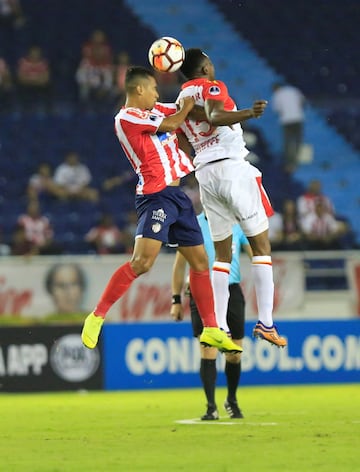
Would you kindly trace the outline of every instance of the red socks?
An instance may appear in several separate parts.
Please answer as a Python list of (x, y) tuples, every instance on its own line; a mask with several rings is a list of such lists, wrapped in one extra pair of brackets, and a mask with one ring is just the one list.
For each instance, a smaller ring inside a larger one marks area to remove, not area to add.
[(216, 321), (214, 307), (214, 303), (213, 292), (210, 279), (210, 275), (209, 270), (198, 272), (190, 268), (190, 287), (191, 293), (193, 297), (199, 312), (204, 327), (216, 327), (218, 326)]
[(116, 270), (113, 274), (108, 283), (94, 311), (95, 315), (100, 317), (105, 318), (106, 314), (112, 305), (123, 295), (133, 282), (138, 276), (133, 270), (129, 261)]

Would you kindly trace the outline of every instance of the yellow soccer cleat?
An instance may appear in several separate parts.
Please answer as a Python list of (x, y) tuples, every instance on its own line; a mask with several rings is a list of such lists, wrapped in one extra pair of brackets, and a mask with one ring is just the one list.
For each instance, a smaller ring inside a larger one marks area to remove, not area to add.
[(104, 322), (104, 318), (97, 316), (92, 311), (85, 320), (81, 335), (82, 341), (86, 348), (92, 349), (96, 347), (101, 329)]
[(272, 344), (273, 344), (279, 347), (283, 347), (287, 346), (287, 342), (284, 337), (280, 336), (275, 325), (269, 328), (265, 326), (262, 322), (258, 321), (253, 330), (253, 336), (256, 338), (260, 338), (265, 340)]
[(215, 347), (221, 352), (238, 353), (242, 353), (242, 348), (233, 342), (227, 335), (224, 331), (217, 327), (205, 327), (202, 332), (200, 336), (200, 343), (205, 346), (210, 347)]

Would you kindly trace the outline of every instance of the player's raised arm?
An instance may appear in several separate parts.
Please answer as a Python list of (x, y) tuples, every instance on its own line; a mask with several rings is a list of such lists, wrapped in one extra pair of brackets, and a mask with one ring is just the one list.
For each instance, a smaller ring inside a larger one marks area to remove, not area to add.
[(171, 115), (164, 118), (157, 131), (165, 132), (169, 132), (174, 131), (183, 123), (187, 116), (194, 106), (194, 99), (191, 97), (186, 97), (181, 99), (179, 103), (179, 110), (175, 113)]
[(258, 100), (254, 102), (252, 107), (247, 109), (237, 110), (231, 110), (229, 111), (224, 109), (224, 102), (219, 100), (215, 100), (207, 99), (205, 102), (205, 113), (208, 121), (211, 125), (216, 126), (223, 126), (230, 125), (253, 118), (257, 118), (262, 115), (267, 105), (267, 101), (263, 100)]

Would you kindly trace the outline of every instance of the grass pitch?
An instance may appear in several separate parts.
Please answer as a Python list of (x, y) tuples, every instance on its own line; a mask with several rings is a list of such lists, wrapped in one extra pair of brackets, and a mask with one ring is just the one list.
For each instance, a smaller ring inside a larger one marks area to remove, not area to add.
[(230, 420), (223, 411), (222, 404), (225, 394), (225, 389), (217, 389), (217, 398), (221, 421), (201, 422), (197, 420), (205, 410), (205, 399), (200, 389), (162, 391), (40, 394), (0, 394), (0, 470), (6, 472), (113, 472), (131, 472), (136, 471), (157, 472), (188, 471), (221, 472), (239, 470), (250, 472), (274, 471), (329, 472), (360, 471), (359, 449), (360, 443), (360, 385), (337, 385), (332, 386), (250, 387), (239, 387), (239, 403), (245, 416), (243, 420)]

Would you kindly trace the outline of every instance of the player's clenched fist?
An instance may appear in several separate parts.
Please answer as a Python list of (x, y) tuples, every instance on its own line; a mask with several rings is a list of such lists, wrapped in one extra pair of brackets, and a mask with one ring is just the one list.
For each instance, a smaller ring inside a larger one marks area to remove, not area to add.
[(260, 117), (263, 113), (266, 107), (268, 102), (265, 100), (256, 100), (253, 104), (252, 109), (254, 117), (256, 118)]

